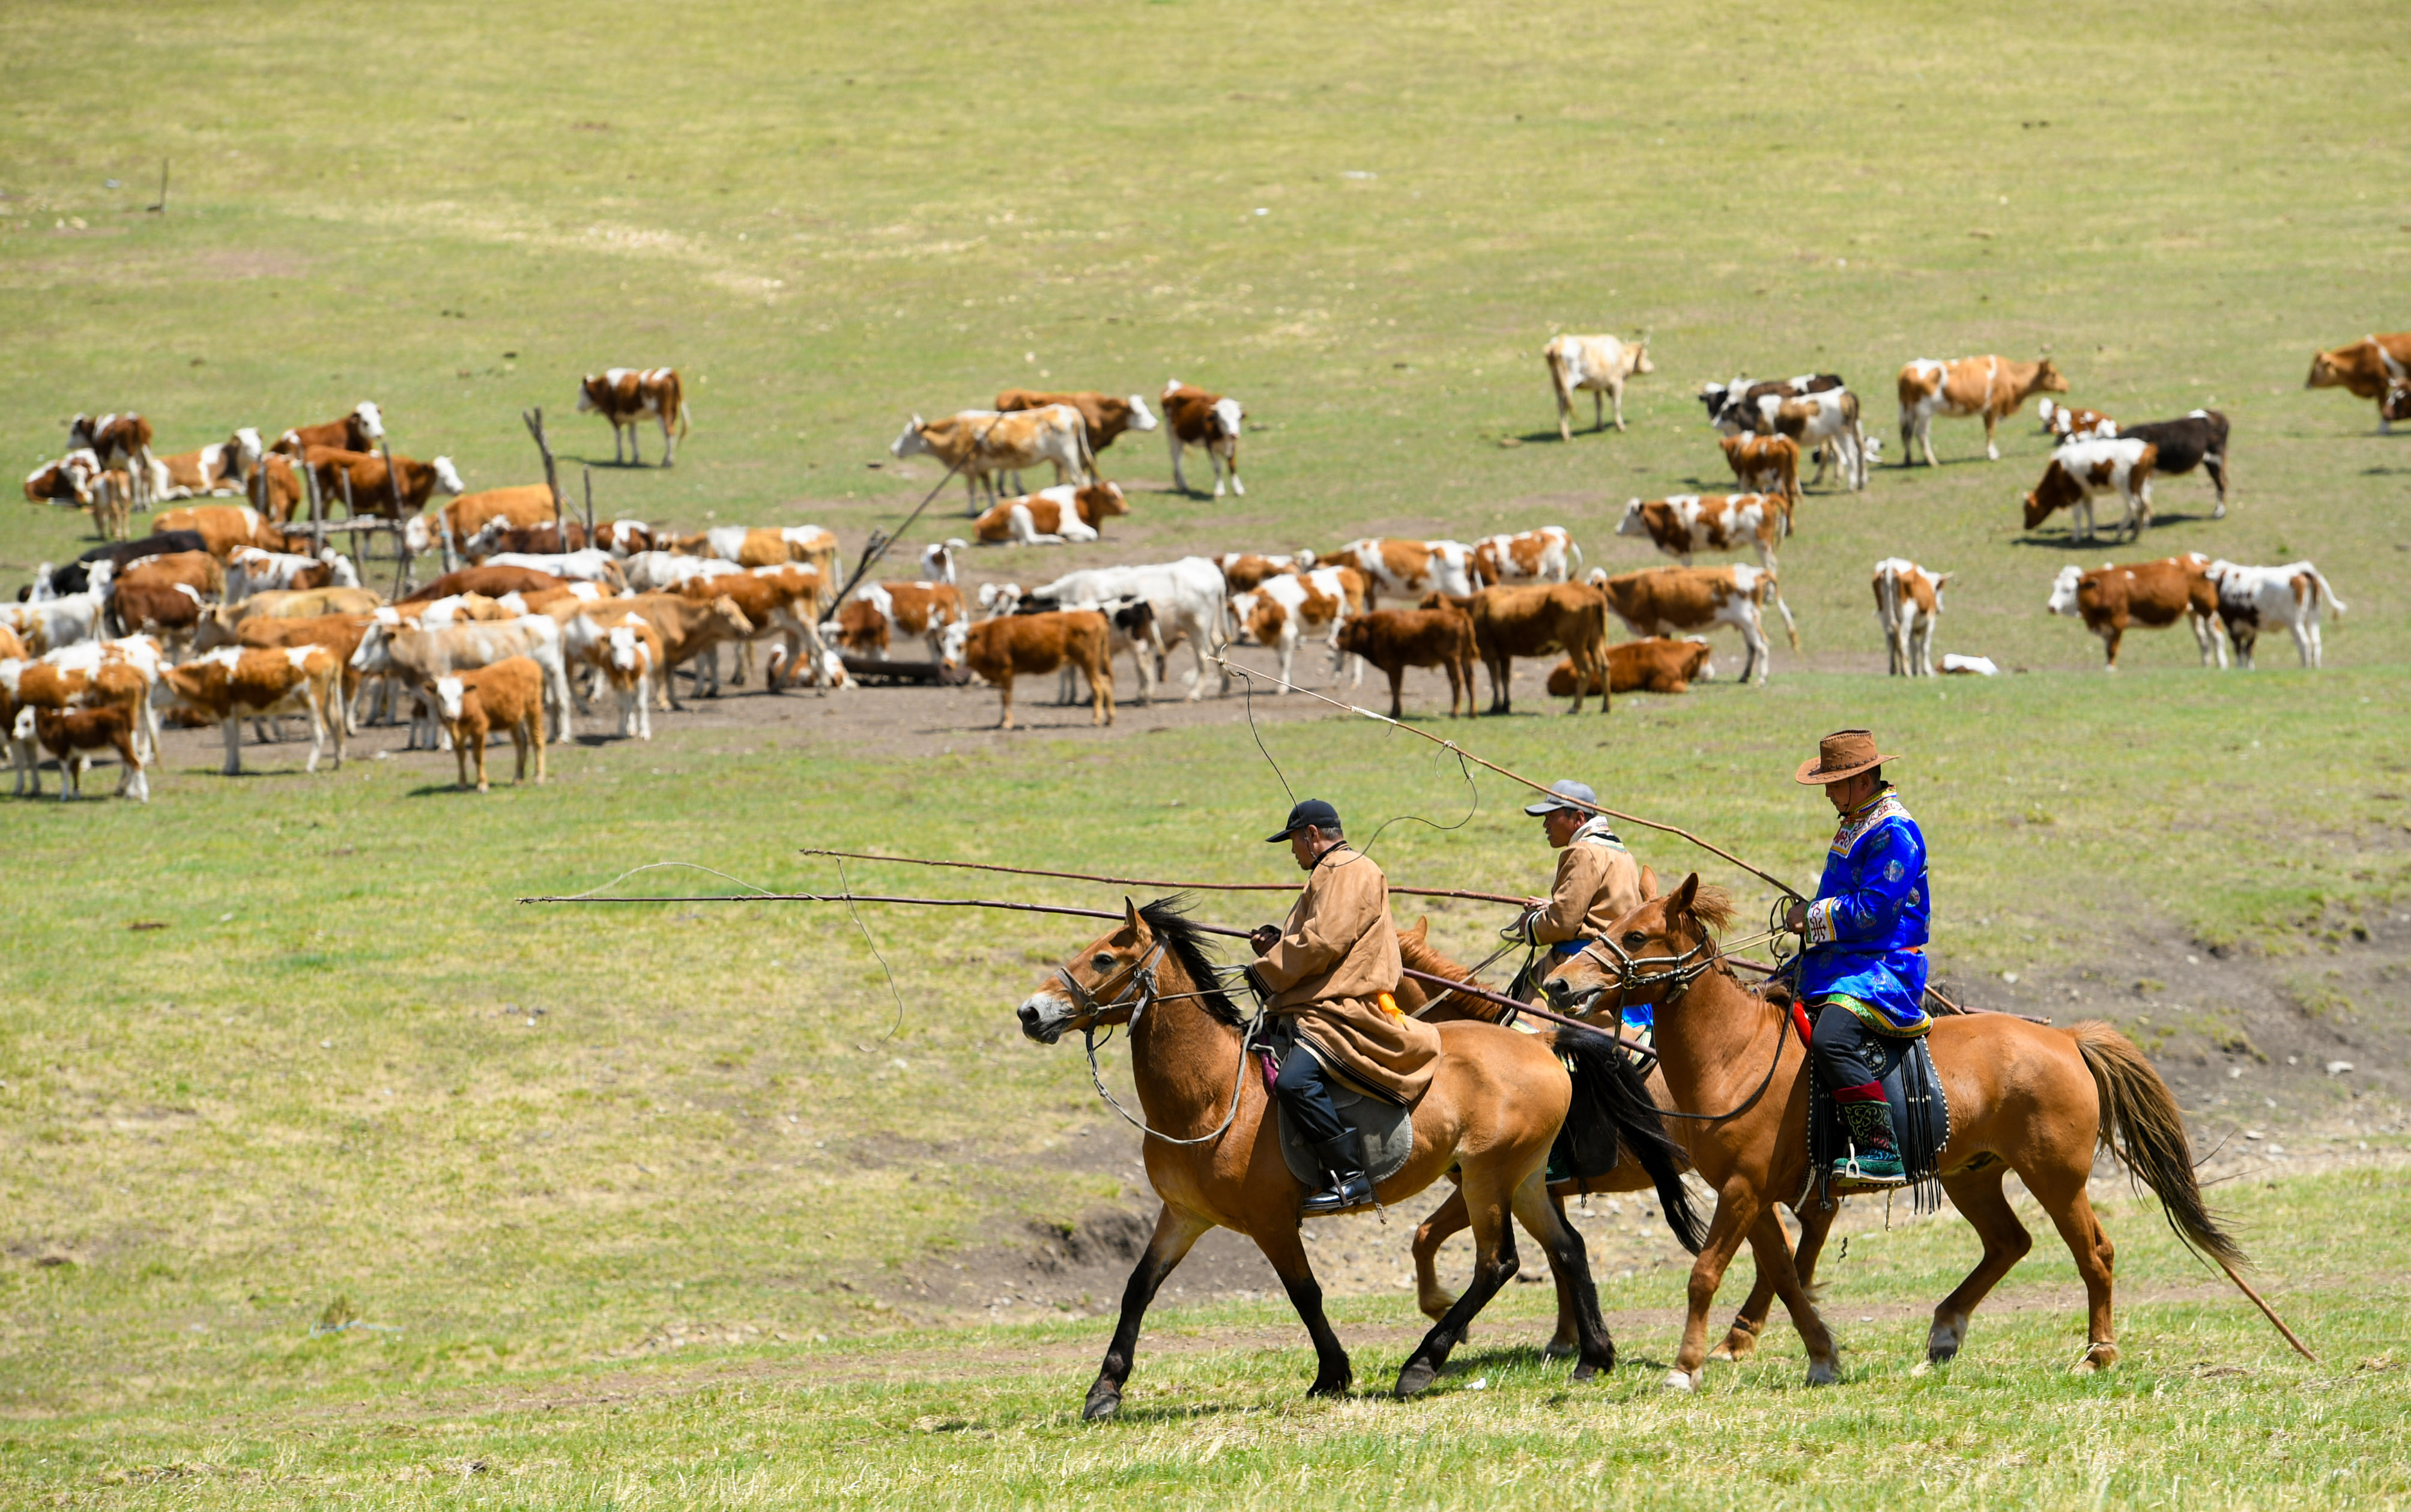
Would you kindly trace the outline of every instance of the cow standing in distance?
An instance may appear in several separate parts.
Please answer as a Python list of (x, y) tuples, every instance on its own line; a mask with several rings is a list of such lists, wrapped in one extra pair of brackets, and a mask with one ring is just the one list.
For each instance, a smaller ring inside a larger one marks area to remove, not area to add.
[(2155, 477), (2182, 475), (2199, 465), (2204, 469), (2217, 493), (2212, 518), (2223, 518), (2228, 509), (2229, 422), (2222, 412), (2197, 408), (2182, 418), (2118, 427), (2115, 421), (2106, 421), (2116, 437), (2148, 443), (2155, 448)]
[(1662, 551), (1688, 568), (1695, 553), (1736, 551), (1753, 547), (1762, 567), (1770, 573), (1778, 571), (1776, 545), (1791, 532), (1791, 502), (1781, 493), (1746, 493), (1731, 495), (1678, 495), (1657, 501), (1629, 500), (1616, 532), (1619, 536), (1647, 537)]
[(2360, 342), (2339, 349), (2316, 352), (2304, 387), (2313, 389), (2341, 387), (2357, 397), (2378, 402), (2380, 434), (2389, 433), (2392, 420), (2411, 417), (2411, 332), (2367, 335)]
[(1952, 574), (1932, 573), (1902, 558), (1887, 558), (1876, 563), (1872, 584), (1878, 621), (1887, 642), (1890, 676), (1935, 676), (1932, 642), (1945, 587)]
[(241, 776), (241, 723), (243, 719), (275, 718), (289, 713), (306, 713), (311, 722), (312, 749), (304, 772), (315, 773), (331, 724), (335, 764), (340, 769), (345, 754), (346, 726), (339, 706), (342, 661), (321, 646), (299, 646), (282, 649), (249, 649), (231, 647), (203, 654), (181, 665), (165, 667), (160, 675), (176, 700), (222, 726), (226, 749), (223, 776)]
[(1481, 587), (1473, 548), (1456, 541), (1360, 537), (1318, 560), (1319, 563), (1354, 568), (1365, 578), (1366, 605), (1378, 608), (1379, 593), (1385, 590), (1416, 602), (1436, 591), (1452, 599), (1471, 597)]
[(460, 788), (470, 788), (470, 769), (474, 760), (476, 792), (490, 792), (485, 749), (492, 729), (506, 728), (515, 746), (515, 783), (526, 778), (530, 746), (533, 747), (535, 784), (541, 786), (546, 780), (546, 737), (543, 707), (546, 672), (525, 656), (514, 656), (480, 668), (467, 669), (435, 678), (431, 686), (438, 716), (454, 746)]
[[(1186, 639), (1195, 664), (1186, 676), (1189, 702), (1204, 697), (1206, 657), (1220, 655), (1228, 639), (1226, 582), (1220, 568), (1210, 559), (1193, 555), (1167, 563), (1077, 570), (1030, 590), (1027, 603), (1040, 609), (1114, 602), (1138, 596), (1146, 599), (1151, 609), (1158, 649), (1155, 677), (1161, 680), (1170, 651)], [(1219, 691), (1227, 695), (1232, 675), (1226, 666), (1220, 675)], [(1142, 669), (1141, 699), (1152, 697), (1152, 686)]]
[(417, 517), (436, 492), (456, 496), (465, 493), (464, 484), (449, 458), (441, 455), (427, 462), (402, 456), (392, 457), (390, 471), (385, 456), (330, 448), (313, 448), (304, 454), (304, 462), (314, 474), (322, 502), (328, 506), (344, 501), (353, 516), (405, 520)]
[(2217, 612), (2234, 648), (2236, 666), (2247, 670), (2255, 667), (2254, 652), (2260, 631), (2270, 624), (2283, 624), (2292, 632), (2303, 668), (2316, 670), (2324, 664), (2320, 623), (2322, 603), (2329, 604), (2341, 616), (2347, 608), (2309, 560), (2274, 567), (2244, 566), (2220, 560), (2212, 562), (2206, 571), (2216, 590)]
[(1189, 385), (1176, 378), (1167, 382), (1162, 394), (1175, 492), (1190, 493), (1183, 470), (1184, 454), (1189, 446), (1200, 446), (1206, 452), (1214, 476), (1213, 497), (1223, 497), (1225, 472), (1231, 492), (1241, 497), (1246, 494), (1237, 465), (1237, 443), (1244, 428), (1245, 410), (1240, 400)]
[(1798, 479), (1799, 446), (1788, 436), (1729, 435), (1720, 439), (1719, 448), (1737, 482), (1746, 489), (1755, 492), (1778, 492), (1790, 506), (1796, 506), (1803, 499)]
[[(1346, 655), (1339, 647), (1340, 630), (1350, 618), (1366, 611), (1367, 593), (1365, 575), (1350, 567), (1317, 567), (1302, 574), (1270, 575), (1255, 588), (1233, 596), (1230, 606), (1235, 644), (1253, 644), (1276, 649), (1279, 680), (1285, 685), (1292, 681), (1295, 650), (1308, 634), (1319, 635), (1331, 649), (1331, 677), (1336, 684)], [(1361, 684), (1362, 662), (1357, 662), (1355, 681)], [(1284, 685), (1276, 691), (1284, 694), (1291, 690)]]
[(1053, 465), (1057, 482), (1092, 483), (1097, 480), (1095, 458), (1088, 440), (1086, 421), (1076, 408), (1058, 404), (1023, 412), (967, 411), (928, 421), (915, 413), (888, 449), (899, 460), (928, 454), (965, 478), (968, 515), (978, 516), (983, 488), (992, 503), (1001, 500), (1001, 478), (1007, 473), (1016, 474), (1045, 462)]
[(2065, 394), (2070, 385), (2047, 355), (2033, 363), (2015, 362), (1994, 354), (1948, 361), (1917, 358), (1902, 368), (1897, 380), (1903, 467), (1914, 465), (1914, 449), (1921, 444), (1927, 466), (1938, 465), (1931, 443), (1934, 417), (1981, 417), (1985, 428), (1987, 458), (1998, 461), (1997, 430), (2000, 422), (2018, 412), (2027, 398), (2038, 393)]
[(1445, 673), (1450, 686), (1450, 718), (1457, 718), (1461, 699), (1465, 718), (1475, 716), (1475, 665), (1479, 655), (1470, 615), (1445, 599), (1437, 608), (1374, 610), (1345, 621), (1339, 628), (1334, 653), (1355, 656), (1360, 664), (1369, 662), (1388, 676), (1391, 694), (1391, 719), (1402, 719), (1402, 679), (1407, 667), (1438, 667)]
[(676, 369), (665, 367), (648, 370), (612, 368), (600, 374), (588, 374), (581, 378), (577, 413), (600, 412), (610, 424), (614, 434), (614, 465), (622, 465), (622, 437), (624, 432), (626, 465), (642, 466), (637, 423), (648, 417), (658, 419), (663, 436), (664, 468), (674, 467), (676, 442), (688, 433), (692, 411), (684, 400), (679, 376)]
[(2096, 531), (2092, 500), (2100, 493), (2115, 493), (2126, 508), (2120, 532), (2125, 540), (2134, 541), (2151, 522), (2150, 485), (2157, 458), (2157, 448), (2148, 441), (2122, 436), (2109, 439), (2068, 442), (2055, 452), (2037, 487), (2024, 495), (2024, 525), (2030, 531), (2038, 528), (2055, 510), (2071, 509), (2071, 539), (2090, 542)]
[(2042, 434), (2053, 436), (2061, 442), (2113, 436), (2120, 432), (2116, 421), (2103, 412), (2082, 408), (2072, 408), (2045, 398), (2038, 402), (2038, 415)]
[(2077, 617), (2104, 642), (2108, 671), (2115, 673), (2124, 634), (2129, 627), (2166, 628), (2184, 618), (2194, 632), (2203, 666), (2227, 666), (2226, 646), (2218, 632), (2218, 591), (2210, 574), (2211, 560), (2196, 552), (2159, 560), (2124, 565), (2112, 563), (2088, 572), (2072, 563), (2061, 568), (2045, 605), (2053, 615)]
[(1612, 335), (1558, 335), (1546, 343), (1542, 354), (1556, 402), (1561, 442), (1571, 443), (1574, 393), (1586, 389), (1594, 395), (1595, 432), (1606, 429), (1606, 403), (1612, 397), (1615, 428), (1621, 432), (1627, 429), (1623, 410), (1624, 387), (1631, 377), (1657, 371), (1648, 356), (1646, 340), (1629, 344)]
[(963, 659), (972, 673), (998, 689), (1002, 705), (999, 729), (1014, 730), (1013, 706), (1014, 682), (1018, 676), (1052, 674), (1069, 663), (1086, 676), (1091, 691), (1093, 726), (1114, 723), (1113, 673), (1106, 653), (1111, 630), (1103, 612), (1075, 609), (989, 618), (970, 628)]
[(1765, 684), (1772, 661), (1761, 620), (1764, 605), (1771, 601), (1784, 619), (1791, 649), (1799, 650), (1796, 628), (1774, 574), (1744, 563), (1712, 568), (1660, 567), (1608, 576), (1603, 568), (1592, 570), (1591, 580), (1604, 594), (1608, 606), (1634, 636), (1668, 636), (1708, 632), (1719, 624), (1734, 627), (1744, 638), (1746, 655), (1740, 681)]
[(1427, 610), (1452, 605), (1470, 615), (1478, 656), (1489, 671), (1493, 694), (1489, 713), (1512, 714), (1512, 660), (1563, 654), (1574, 661), (1579, 676), (1569, 715), (1579, 714), (1585, 698), (1597, 689), (1602, 715), (1610, 711), (1605, 667), (1606, 609), (1599, 588), (1585, 583), (1486, 588), (1469, 599), (1457, 600), (1433, 593), (1419, 605)]
[(1867, 450), (1857, 396), (1845, 387), (1802, 394), (1769, 393), (1733, 402), (1717, 420), (1717, 428), (1732, 435), (1746, 431), (1761, 436), (1784, 436), (1815, 454), (1819, 468), (1812, 483), (1821, 485), (1825, 480), (1830, 460), (1851, 490), (1864, 490)]
[[(1102, 454), (1125, 431), (1147, 432), (1158, 429), (1160, 421), (1138, 393), (1118, 399), (1093, 391), (1056, 392), (1007, 389), (997, 394), (994, 408), (1001, 413), (1013, 413), (1060, 404), (1074, 408), (1082, 414), (1091, 454)], [(1024, 492), (1018, 472), (1013, 473), (1013, 486), (1016, 493)]]
[(314, 448), (328, 448), (365, 453), (374, 450), (375, 443), (386, 437), (381, 409), (373, 400), (362, 400), (344, 415), (326, 423), (287, 429), (269, 449), (272, 452), (299, 458)]

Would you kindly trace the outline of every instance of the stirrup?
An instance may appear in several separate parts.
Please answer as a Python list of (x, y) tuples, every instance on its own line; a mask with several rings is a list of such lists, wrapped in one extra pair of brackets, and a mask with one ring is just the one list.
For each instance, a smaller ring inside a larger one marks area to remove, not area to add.
[(1308, 1195), (1301, 1204), (1301, 1217), (1333, 1216), (1377, 1205), (1373, 1184), (1368, 1174), (1361, 1170), (1332, 1174), (1328, 1185)]
[(1836, 1186), (1843, 1189), (1874, 1190), (1903, 1186), (1907, 1184), (1905, 1172), (1897, 1155), (1880, 1163), (1890, 1166), (1889, 1170), (1868, 1170), (1854, 1153), (1835, 1159), (1831, 1169), (1831, 1177)]

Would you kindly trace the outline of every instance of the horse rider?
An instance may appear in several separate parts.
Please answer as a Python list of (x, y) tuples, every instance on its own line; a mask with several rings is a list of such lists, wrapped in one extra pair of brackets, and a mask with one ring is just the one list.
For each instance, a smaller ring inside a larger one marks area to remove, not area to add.
[[(1549, 950), (1551, 959), (1527, 967), (1510, 989), (1510, 996), (1527, 1002), (1536, 986), (1558, 962), (1579, 954), (1585, 946), (1606, 935), (1615, 921), (1644, 902), (1640, 866), (1600, 812), (1594, 789), (1573, 778), (1553, 782), (1549, 796), (1525, 807), (1526, 814), (1540, 818), (1547, 844), (1558, 851), (1550, 896), (1529, 899), (1520, 918), (1501, 930), (1501, 937)], [(1651, 1009), (1644, 1005), (1627, 1010), (1624, 1022), (1644, 1038), (1651, 1025)]]
[(1803, 936), (1798, 992), (1815, 1020), (1811, 1054), (1848, 1126), (1854, 1151), (1834, 1160), (1833, 1176), (1854, 1186), (1894, 1186), (1906, 1181), (1889, 1103), (1876, 1075), (1879, 1059), (1868, 1055), (1872, 1036), (1901, 1039), (1925, 1035), (1931, 1023), (1921, 1005), (1930, 965), (1925, 954), (1931, 905), (1927, 852), (1921, 830), (1883, 775), (1882, 756), (1871, 731), (1850, 728), (1823, 736), (1819, 756), (1798, 767), (1797, 782), (1821, 787), (1840, 818), (1814, 900), (1788, 908), (1783, 926)]
[(1341, 1121), (1325, 1083), (1331, 1074), (1402, 1106), (1412, 1106), (1427, 1088), (1440, 1043), (1437, 1029), (1398, 1010), (1392, 996), (1402, 967), (1383, 874), (1376, 864), (1346, 843), (1338, 813), (1328, 802), (1313, 799), (1298, 802), (1269, 843), (1286, 842), (1308, 881), (1283, 924), (1260, 926), (1249, 938), (1258, 958), (1251, 969), (1267, 994), (1266, 1011), (1288, 1019), (1293, 1038), (1279, 1065), (1274, 1089), (1295, 1131), (1311, 1149), (1329, 1181), (1304, 1200), (1303, 1216), (1350, 1212), (1374, 1201), (1374, 1186), (1360, 1156), (1358, 1137)]

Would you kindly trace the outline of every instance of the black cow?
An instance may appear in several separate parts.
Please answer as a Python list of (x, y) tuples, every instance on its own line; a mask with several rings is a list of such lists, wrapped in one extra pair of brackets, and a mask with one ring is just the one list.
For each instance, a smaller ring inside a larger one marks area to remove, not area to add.
[(2182, 419), (2118, 427), (2119, 437), (2142, 440), (2158, 447), (2154, 475), (2162, 477), (2188, 472), (2199, 464), (2204, 468), (2216, 489), (2217, 502), (2213, 518), (2223, 517), (2226, 511), (2228, 489), (2226, 458), (2229, 429), (2228, 418), (2220, 412), (2197, 409)]
[(80, 563), (89, 563), (107, 559), (118, 569), (133, 560), (151, 556), (208, 550), (200, 532), (190, 531), (168, 531), (154, 533), (139, 540), (113, 543), (86, 551), (76, 560)]

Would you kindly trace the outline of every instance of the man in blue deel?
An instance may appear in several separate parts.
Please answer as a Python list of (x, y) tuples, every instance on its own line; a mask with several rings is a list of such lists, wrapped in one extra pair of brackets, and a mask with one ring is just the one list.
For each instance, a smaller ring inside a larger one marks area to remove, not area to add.
[(1784, 925), (1804, 938), (1798, 993), (1815, 1021), (1811, 1049), (1819, 1074), (1844, 1116), (1855, 1152), (1834, 1161), (1834, 1175), (1859, 1186), (1897, 1186), (1905, 1178), (1890, 1109), (1866, 1050), (1870, 1035), (1913, 1039), (1931, 1026), (1922, 1004), (1929, 966), (1923, 950), (1929, 937), (1930, 897), (1926, 848), (1920, 829), (1882, 774), (1883, 756), (1869, 730), (1843, 730), (1823, 737), (1819, 757), (1800, 765), (1797, 782), (1821, 786), (1842, 820), (1824, 864), (1816, 899), (1789, 907)]

